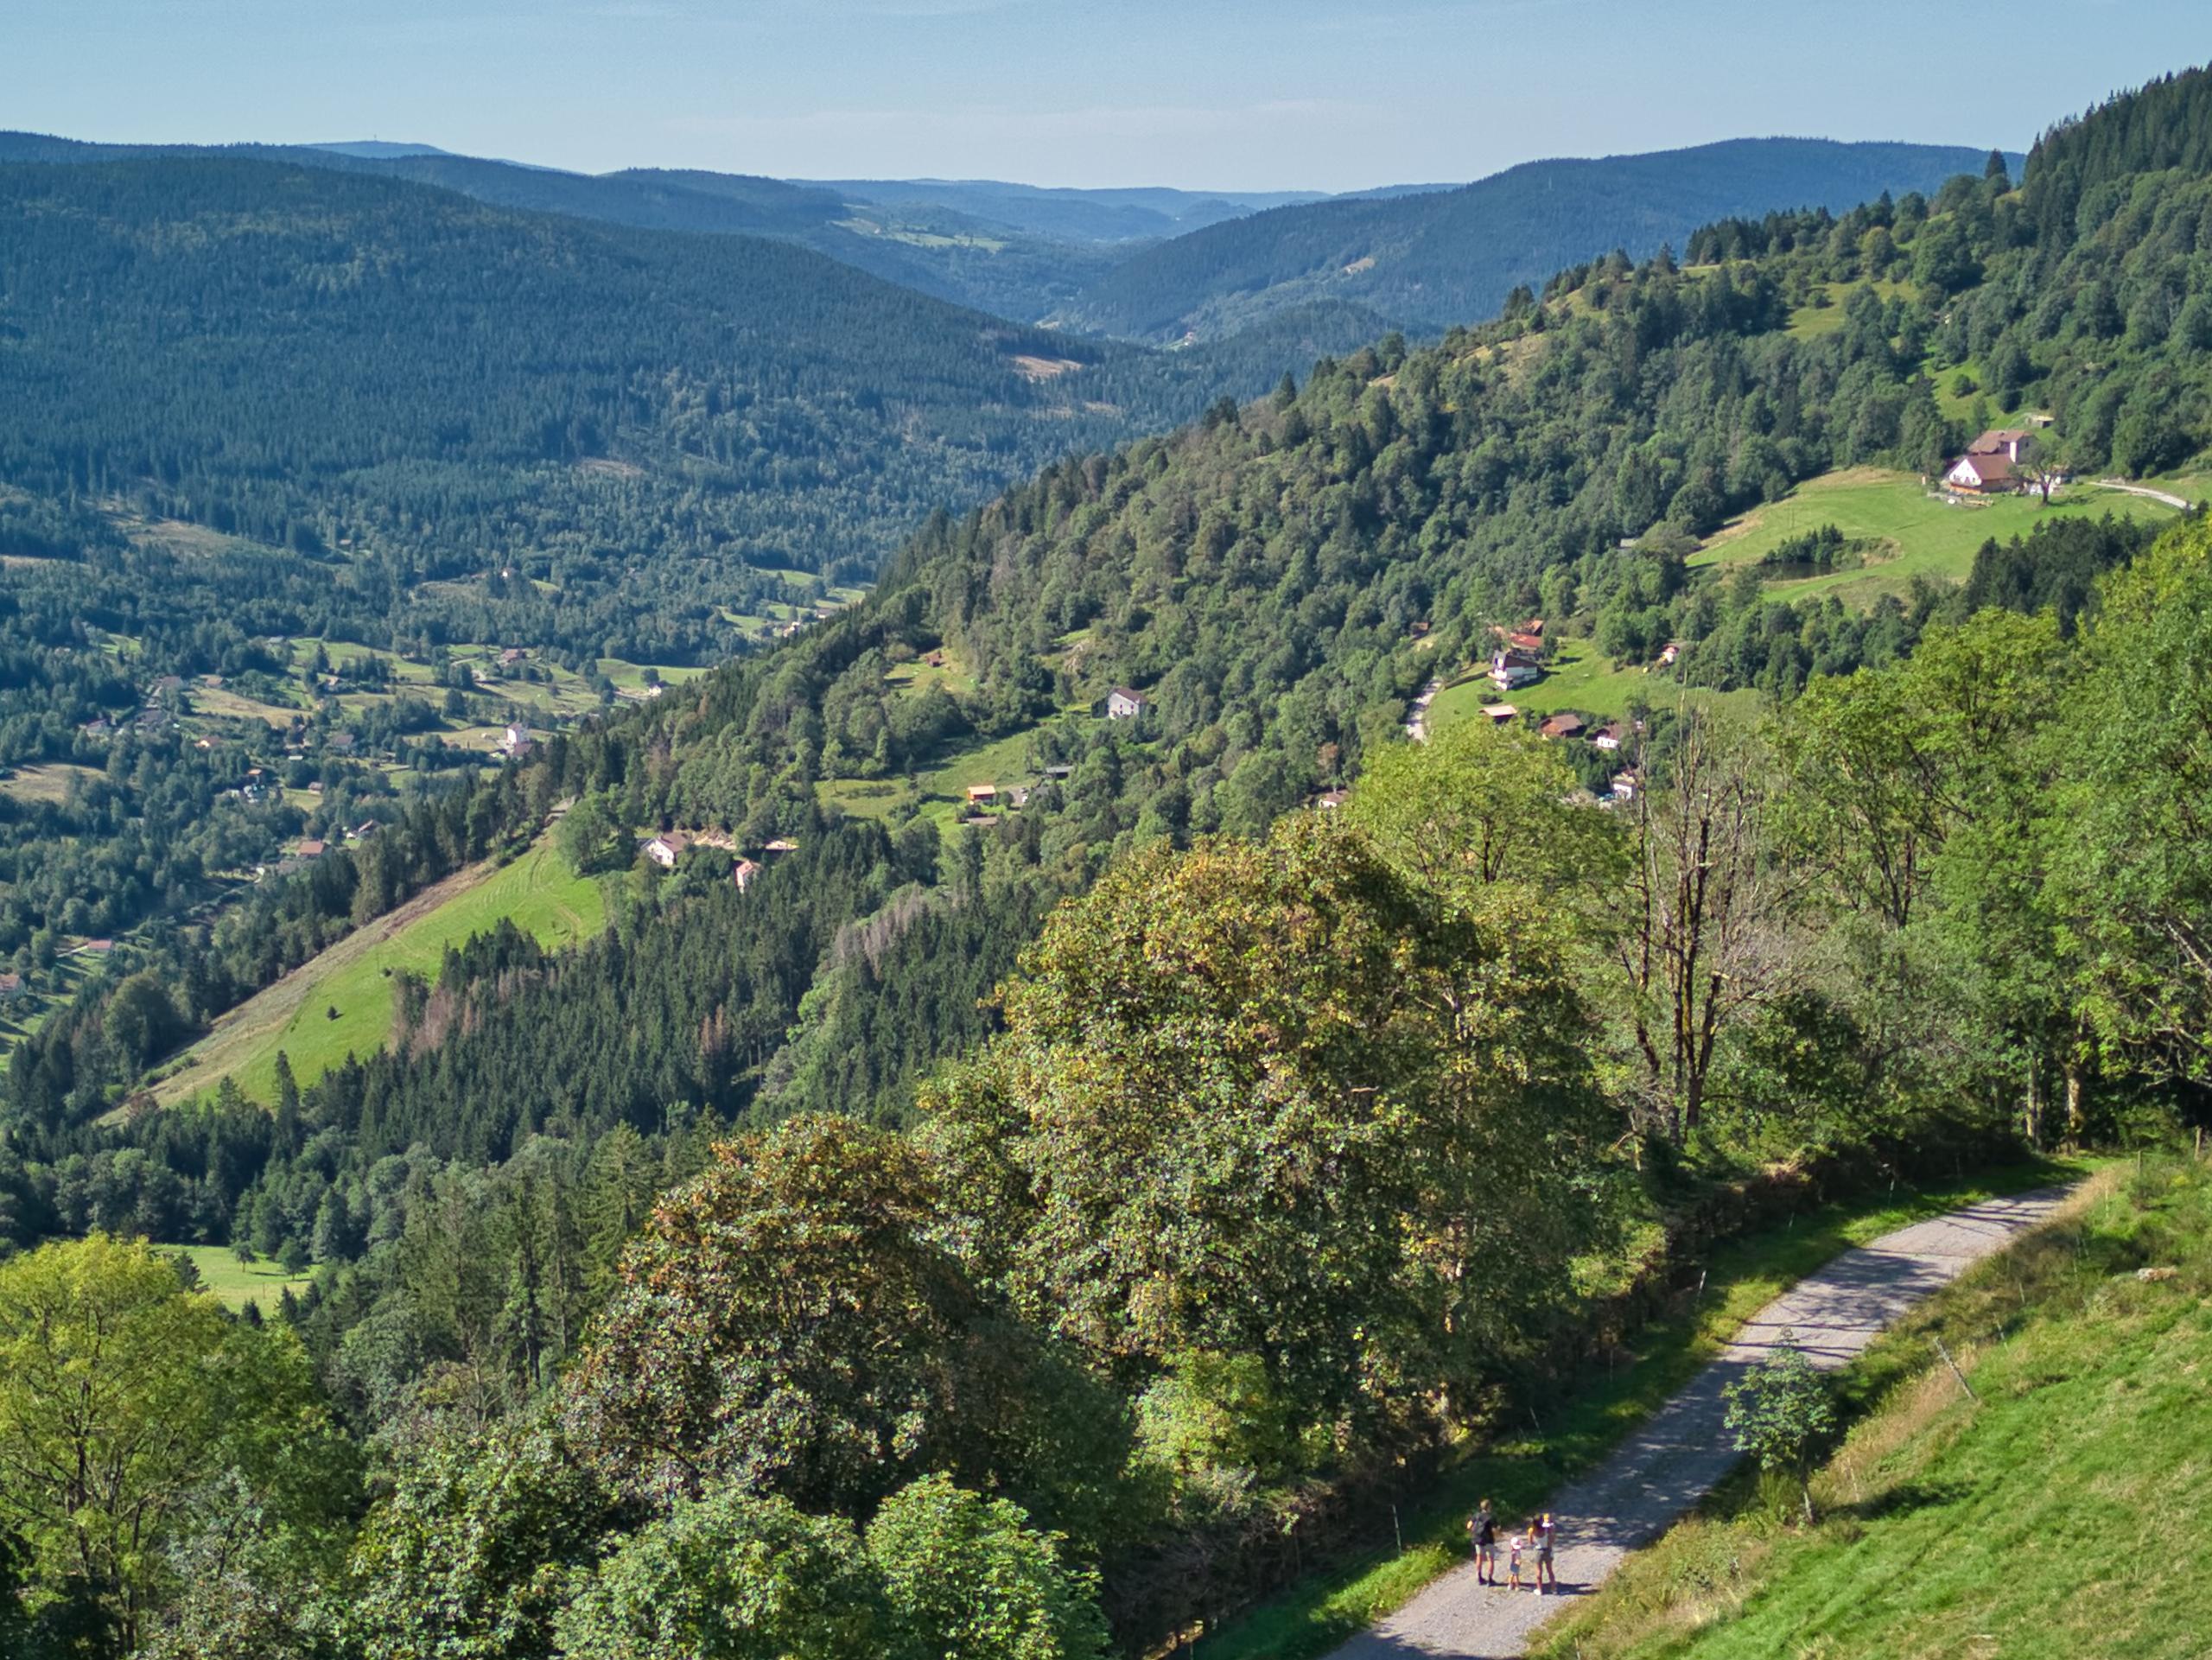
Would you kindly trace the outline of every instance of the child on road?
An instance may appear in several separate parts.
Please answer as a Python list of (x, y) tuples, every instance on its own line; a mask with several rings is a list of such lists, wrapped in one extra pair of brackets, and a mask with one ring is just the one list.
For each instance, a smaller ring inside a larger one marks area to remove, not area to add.
[(1508, 1588), (1517, 1590), (1522, 1588), (1522, 1568), (1523, 1552), (1529, 1548), (1530, 1541), (1526, 1530), (1513, 1534), (1509, 1545), (1509, 1574)]

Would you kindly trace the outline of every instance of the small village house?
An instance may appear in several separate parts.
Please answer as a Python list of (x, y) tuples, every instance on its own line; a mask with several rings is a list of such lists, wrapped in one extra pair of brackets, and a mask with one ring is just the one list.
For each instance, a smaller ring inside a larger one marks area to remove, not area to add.
[(1503, 647), (1492, 654), (1488, 677), (1499, 691), (1509, 691), (1542, 678), (1543, 666), (1534, 656)]
[(970, 807), (995, 805), (999, 793), (997, 787), (995, 783), (982, 783), (968, 786), (965, 792), (966, 801)]
[(530, 728), (525, 724), (509, 724), (504, 730), (499, 742), (499, 748), (512, 757), (518, 759), (528, 755), (535, 747), (535, 739)]
[(673, 868), (682, 856), (693, 845), (693, 838), (681, 830), (659, 833), (643, 843), (642, 850), (647, 858), (664, 868)]
[(1132, 720), (1139, 718), (1151, 707), (1150, 700), (1135, 691), (1127, 688), (1115, 688), (1108, 696), (1106, 709), (1108, 718), (1114, 720)]
[(1479, 710), (1480, 715), (1490, 721), (1495, 728), (1509, 725), (1517, 719), (1519, 710), (1515, 705), (1504, 703), (1493, 703), (1482, 705)]
[(0, 972), (0, 1002), (12, 1002), (29, 995), (29, 989), (20, 974), (13, 971)]
[(733, 882), (740, 892), (745, 892), (764, 868), (761, 864), (749, 858), (741, 857), (736, 862), (733, 870)]
[(1568, 738), (1580, 736), (1586, 724), (1580, 715), (1563, 711), (1545, 718), (1539, 728), (1540, 735), (1548, 740)]
[(294, 849), (295, 856), (302, 861), (311, 861), (321, 857), (327, 849), (327, 842), (319, 838), (307, 838), (297, 843)]
[(1621, 747), (1623, 740), (1622, 728), (1617, 723), (1611, 723), (1600, 728), (1590, 740), (1595, 748), (1609, 752), (1618, 751)]

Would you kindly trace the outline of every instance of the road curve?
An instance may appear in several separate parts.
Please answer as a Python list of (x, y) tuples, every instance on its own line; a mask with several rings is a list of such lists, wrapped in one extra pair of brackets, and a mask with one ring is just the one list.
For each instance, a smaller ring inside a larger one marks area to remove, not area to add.
[[(1761, 1309), (1732, 1345), (1590, 1473), (1555, 1496), (1558, 1575), (1566, 1600), (1594, 1590), (1630, 1551), (1649, 1542), (1715, 1485), (1738, 1460), (1725, 1428), (1725, 1388), (1774, 1349), (1785, 1329), (1820, 1369), (1839, 1367), (1920, 1301), (2054, 1215), (2075, 1190), (2061, 1187), (1983, 1202), (1904, 1228), (1840, 1256)], [(1509, 1660), (1523, 1654), (1530, 1634), (1564, 1604), (1561, 1599), (1478, 1585), (1471, 1564), (1462, 1564), (1435, 1580), (1408, 1604), (1337, 1650), (1332, 1660)]]

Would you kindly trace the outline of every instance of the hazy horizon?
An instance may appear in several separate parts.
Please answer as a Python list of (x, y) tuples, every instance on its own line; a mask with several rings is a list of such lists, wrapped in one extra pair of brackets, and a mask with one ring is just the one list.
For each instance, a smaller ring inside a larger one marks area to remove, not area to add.
[(1784, 136), (2025, 149), (2049, 123), (2178, 66), (2175, 42), (2202, 14), (2177, 0), (2024, 0), (2009, 12), (2008, 36), (2024, 43), (2063, 34), (2067, 49), (2006, 54), (2000, 73), (1961, 73), (1919, 9), (1881, 0), (1840, 16), (1718, 0), (1688, 22), (1618, 0), (1412, 0), (1355, 16), (1314, 0), (1173, 8), (1153, 0), (1084, 9), (1064, 0), (588, 0), (530, 8), (509, 0), (398, 0), (378, 14), (308, 15), (271, 0), (20, 0), (0, 78), (0, 124), (103, 142), (321, 143), (377, 138), (592, 174), (647, 165), (810, 179), (992, 179), (1054, 188), (1333, 192), (1483, 177), (1529, 160), (1658, 151), (1744, 137)]

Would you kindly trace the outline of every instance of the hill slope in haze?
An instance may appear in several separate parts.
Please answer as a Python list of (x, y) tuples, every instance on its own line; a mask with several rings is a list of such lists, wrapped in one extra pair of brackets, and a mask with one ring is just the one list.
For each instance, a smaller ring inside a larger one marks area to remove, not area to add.
[(0, 169), (0, 483), (52, 499), (131, 497), (140, 510), (343, 561), (339, 590), (359, 578), (367, 614), (391, 623), (392, 594), (509, 566), (532, 580), (505, 604), (556, 607), (517, 637), (591, 648), (626, 635), (648, 661), (696, 660), (734, 648), (718, 616), (746, 609), (764, 566), (859, 579), (932, 507), (976, 500), (1053, 455), (1184, 419), (1223, 390), (1252, 391), (1363, 319), (1296, 322), (1241, 366), (1056, 337), (930, 299), (782, 241), (645, 231), (495, 208), (410, 182), (244, 159), (184, 158)]
[(1530, 162), (1457, 189), (1314, 203), (1273, 210), (1197, 232), (1135, 255), (1091, 288), (1061, 319), (1073, 326), (1136, 339), (1210, 338), (1237, 329), (1278, 307), (1328, 296), (1357, 302), (1402, 328), (1428, 332), (1493, 315), (1515, 285), (1540, 283), (1555, 270), (1618, 248), (1640, 259), (1713, 219), (1814, 206), (1840, 212), (1886, 193), (1932, 192), (1951, 175), (1981, 170), (1986, 153), (1955, 147), (1776, 138), (1740, 140), (1647, 155)]

